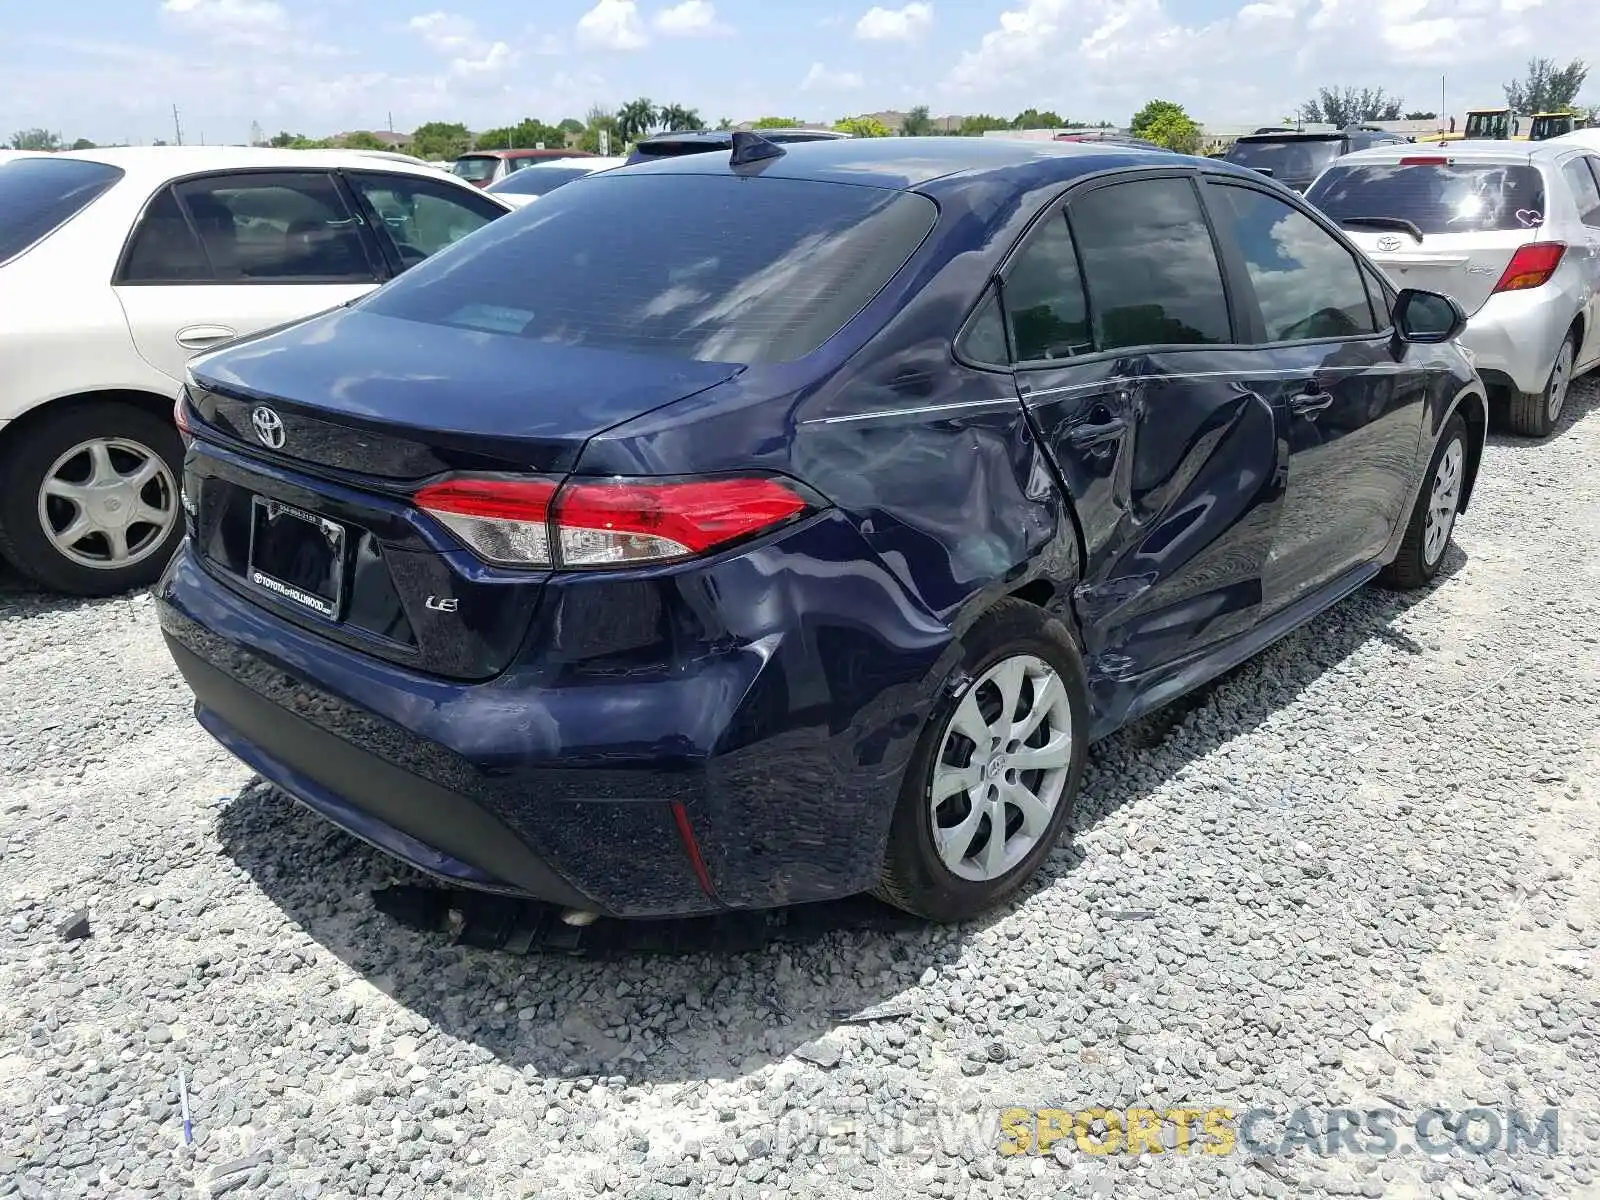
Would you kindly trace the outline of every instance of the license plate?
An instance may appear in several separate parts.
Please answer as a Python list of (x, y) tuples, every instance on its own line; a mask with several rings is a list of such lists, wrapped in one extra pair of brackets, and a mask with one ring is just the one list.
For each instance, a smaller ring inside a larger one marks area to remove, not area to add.
[(339, 617), (343, 588), (345, 529), (338, 523), (277, 501), (258, 496), (254, 498), (247, 576), (252, 584), (281, 599), (335, 621)]

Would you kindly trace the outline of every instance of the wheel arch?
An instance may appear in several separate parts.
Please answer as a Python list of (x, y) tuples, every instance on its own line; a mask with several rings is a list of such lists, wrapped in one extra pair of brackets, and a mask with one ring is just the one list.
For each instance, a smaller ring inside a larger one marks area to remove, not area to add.
[(15, 438), (41, 421), (60, 412), (65, 408), (98, 403), (122, 403), (139, 409), (159, 418), (171, 419), (173, 398), (153, 391), (130, 388), (104, 388), (72, 393), (35, 404), (4, 424), (0, 424), (0, 454), (4, 454)]
[(1489, 415), (1487, 400), (1482, 390), (1467, 388), (1460, 393), (1440, 426), (1441, 430), (1451, 414), (1460, 413), (1468, 430), (1467, 452), (1461, 496), (1458, 507), (1459, 513), (1467, 510), (1485, 450)]

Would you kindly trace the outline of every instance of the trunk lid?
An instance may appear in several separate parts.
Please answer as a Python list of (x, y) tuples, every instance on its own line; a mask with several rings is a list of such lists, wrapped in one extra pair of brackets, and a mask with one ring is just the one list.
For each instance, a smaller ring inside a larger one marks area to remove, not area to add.
[(604, 429), (705, 389), (735, 374), (740, 367), (561, 345), (343, 310), (230, 345), (195, 362), (191, 390), (197, 436), (185, 465), (184, 490), (193, 545), (211, 575), (293, 624), (351, 648), (435, 676), (466, 680), (490, 678), (509, 666), (529, 628), (547, 571), (495, 569), (476, 557), (411, 500), (420, 481), (447, 471), (487, 471), (562, 478), (570, 472), (587, 440)]
[[(1545, 204), (1545, 183), (1538, 169), (1523, 156), (1482, 159), (1455, 157), (1445, 149), (1353, 163), (1341, 161), (1328, 170), (1308, 195), (1378, 265), (1398, 288), (1412, 287), (1452, 295), (1471, 316), (1486, 303), (1518, 248), (1539, 239)], [(1394, 222), (1393, 228), (1377, 224), (1385, 219)]]
[[(558, 475), (571, 470), (586, 441), (602, 431), (728, 380), (741, 369), (737, 364), (702, 362), (539, 342), (516, 336), (387, 317), (348, 307), (244, 341), (193, 361), (196, 406), (203, 421), (254, 454), (384, 480), (412, 481), (449, 470), (510, 470)], [(281, 421), (281, 438), (262, 439), (252, 421), (257, 407), (268, 407)]]

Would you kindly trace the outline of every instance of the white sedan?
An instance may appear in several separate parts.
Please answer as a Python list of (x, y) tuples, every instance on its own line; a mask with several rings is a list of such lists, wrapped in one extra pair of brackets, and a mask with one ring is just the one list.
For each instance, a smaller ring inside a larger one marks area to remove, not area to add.
[(107, 595), (155, 581), (181, 537), (181, 442), (171, 418), (191, 354), (349, 302), (510, 210), (505, 203), (434, 169), (350, 152), (188, 147), (109, 149), (12, 158), (0, 165), (0, 556), (42, 586), (82, 595)]
[(623, 166), (628, 160), (622, 157), (589, 157), (540, 160), (512, 173), (489, 185), (484, 191), (514, 206), (521, 207), (565, 184), (595, 173)]

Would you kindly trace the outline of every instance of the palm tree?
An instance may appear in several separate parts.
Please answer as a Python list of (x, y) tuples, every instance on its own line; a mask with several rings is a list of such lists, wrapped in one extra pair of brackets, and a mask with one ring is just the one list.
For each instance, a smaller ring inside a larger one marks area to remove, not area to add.
[(715, 127), (720, 131), (728, 131), (733, 129), (733, 124), (729, 118), (724, 117), (719, 119), (718, 125)]
[(658, 115), (661, 127), (668, 131), (697, 131), (705, 128), (705, 124), (696, 109), (686, 108), (676, 104), (663, 106)]
[(624, 142), (634, 141), (652, 131), (656, 126), (660, 118), (658, 110), (648, 98), (642, 97), (621, 106), (616, 115), (616, 119), (619, 135)]

